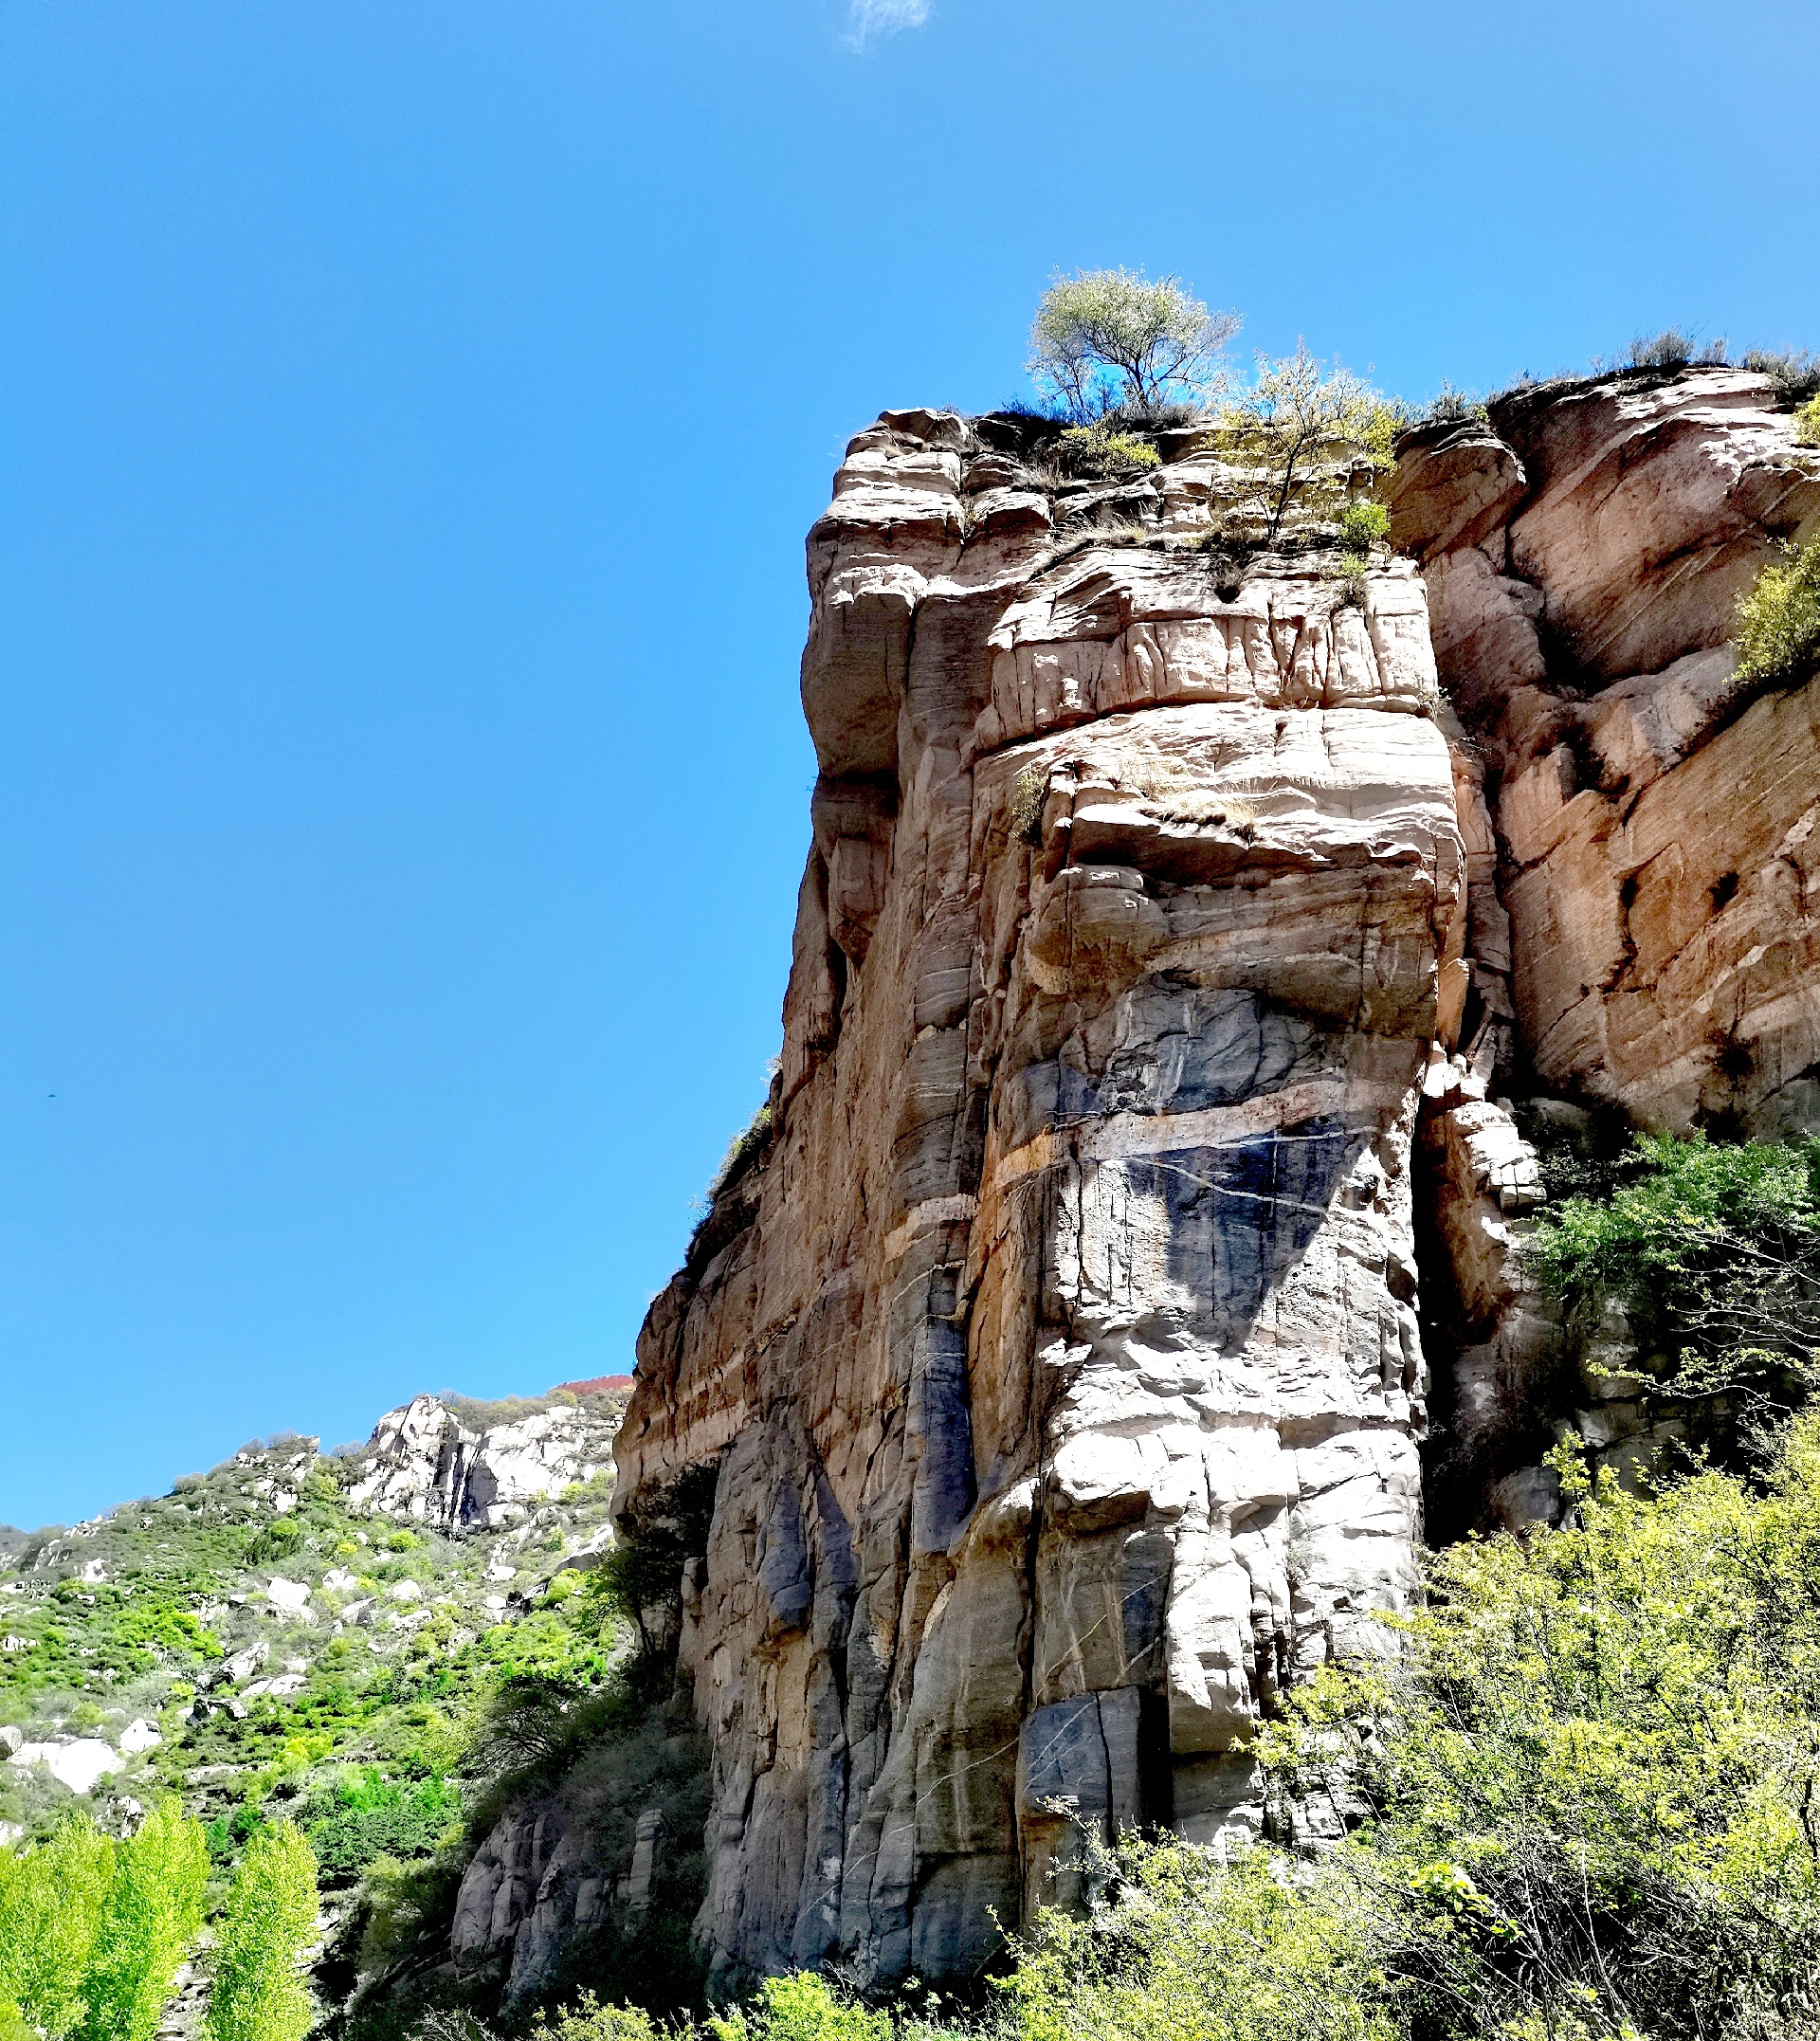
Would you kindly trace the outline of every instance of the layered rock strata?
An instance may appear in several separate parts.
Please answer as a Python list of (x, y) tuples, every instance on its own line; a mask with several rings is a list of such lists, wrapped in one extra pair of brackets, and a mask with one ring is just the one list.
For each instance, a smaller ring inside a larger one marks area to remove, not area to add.
[[(679, 1659), (714, 1752), (708, 1896), (698, 1923), (720, 1978), (839, 1957), (869, 1977), (966, 1978), (1030, 1905), (1068, 1896), (1080, 1833), (1158, 1820), (1210, 1841), (1256, 1829), (1259, 1787), (1243, 1744), (1277, 1693), (1338, 1651), (1373, 1650), (1412, 1586), (1426, 1385), (1417, 1325), (1410, 1148), (1437, 1032), (1450, 1050), (1467, 993), (1467, 854), (1436, 696), (1423, 579), (1405, 562), (1374, 571), (1358, 604), (1309, 556), (1261, 556), (1235, 587), (1219, 558), (1171, 539), (1205, 530), (1223, 475), (1193, 444), (1149, 480), (1065, 501), (1029, 484), (1011, 422), (900, 411), (854, 441), (809, 548), (811, 616), (801, 690), (821, 763), (768, 1139), (718, 1194), (682, 1271), (651, 1308), (618, 1454), (621, 1523), (636, 1534), (692, 1470), (718, 1468), (710, 1532), (685, 1578)], [(1054, 529), (1116, 495), (1124, 532)]]
[(1650, 1366), (1615, 1316), (1562, 1354), (1561, 1329), (1521, 1279), (1520, 1236), (1534, 1178), (1500, 1094), (1526, 1099), (1533, 1126), (1569, 1132), (1601, 1104), (1647, 1128), (1770, 1138), (1820, 1126), (1820, 683), (1772, 688), (1740, 684), (1732, 639), (1736, 602), (1783, 543), (1820, 530), (1820, 452), (1796, 445), (1791, 401), (1763, 374), (1715, 367), (1530, 388), (1492, 403), (1487, 418), (1428, 428), (1407, 440), (1390, 487), (1395, 542), (1422, 564), (1440, 674), (1461, 720), (1455, 768), (1471, 879), (1461, 1055), (1430, 1078), (1432, 1219), (1446, 1251), (1442, 1397), (1450, 1435), (1506, 1522), (1547, 1511), (1552, 1482), (1531, 1459), (1541, 1424), (1573, 1421), (1614, 1467), (1651, 1463), (1685, 1420), (1649, 1396)]

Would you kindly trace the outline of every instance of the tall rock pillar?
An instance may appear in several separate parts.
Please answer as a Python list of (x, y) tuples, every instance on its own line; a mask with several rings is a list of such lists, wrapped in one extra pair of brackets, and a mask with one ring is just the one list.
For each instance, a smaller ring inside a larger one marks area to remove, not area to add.
[(1031, 1904), (1069, 1897), (1078, 1832), (1153, 1820), (1207, 1840), (1256, 1828), (1259, 1787), (1242, 1745), (1281, 1691), (1339, 1650), (1370, 1649), (1413, 1586), (1425, 1383), (1415, 1314), (1410, 1146), (1421, 1083), (1465, 945), (1465, 859), (1419, 576), (1401, 564), (1371, 574), (1361, 600), (1306, 556), (1260, 556), (1243, 578), (1194, 544), (1223, 481), (1213, 454), (1192, 449), (1139, 483), (1059, 490), (1033, 483), (1013, 421), (892, 412), (853, 442), (808, 551), (812, 608), (802, 690), (821, 765), (769, 1132), (719, 1191), (682, 1269), (650, 1311), (619, 1452), (622, 1522), (655, 1514), (690, 1470), (718, 1467), (710, 1532), (684, 1582), (680, 1660), (715, 1752), (709, 1892), (699, 1925), (724, 1977), (839, 1957), (873, 1977), (965, 1978)]

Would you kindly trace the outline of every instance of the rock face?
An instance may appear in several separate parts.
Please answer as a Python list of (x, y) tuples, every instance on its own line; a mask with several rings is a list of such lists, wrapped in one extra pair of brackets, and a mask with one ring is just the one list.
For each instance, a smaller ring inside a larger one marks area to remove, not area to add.
[(364, 1471), (348, 1490), (352, 1503), (377, 1513), (425, 1522), (446, 1531), (498, 1529), (523, 1520), (537, 1501), (555, 1495), (571, 1484), (588, 1481), (610, 1462), (611, 1426), (588, 1406), (557, 1404), (477, 1429), (468, 1429), (455, 1412), (432, 1396), (422, 1396), (381, 1418), (361, 1456)]
[(1051, 503), (986, 436), (949, 413), (904, 412), (856, 439), (809, 546), (811, 615), (802, 690), (821, 766), (767, 1147), (718, 1197), (682, 1273), (651, 1308), (618, 1452), (620, 1522), (636, 1532), (688, 1469), (719, 1465), (711, 1531), (685, 1581), (680, 1659), (715, 1752), (708, 1896), (699, 1923), (720, 1977), (839, 1957), (873, 1977), (967, 1977), (1028, 1905), (1065, 1893), (1079, 1831), (1160, 1818), (1207, 1840), (1256, 1828), (1259, 1785), (1240, 1746), (1276, 1693), (1335, 1653), (1379, 1648), (1374, 1612), (1402, 1605), (1413, 1580), (1425, 1385), (1415, 1309), (1410, 1144), (1442, 997), (1461, 987), (1466, 866), (1418, 574), (1402, 562), (1374, 573), (1357, 608), (1310, 557), (1262, 558), (1234, 590), (1216, 557), (1161, 541), (1205, 526), (1218, 465), (1192, 451), (1120, 500), (1158, 542), (1056, 541)]
[[(1545, 1193), (1531, 1133), (1609, 1105), (1647, 1124), (1772, 1132), (1820, 1122), (1820, 1011), (1809, 876), (1820, 861), (1820, 692), (1749, 694), (1733, 681), (1732, 608), (1774, 546), (1820, 518), (1820, 471), (1764, 376), (1701, 370), (1537, 388), (1408, 439), (1389, 487), (1400, 552), (1350, 605), (1316, 555), (1261, 556), (1244, 573), (1193, 547), (1230, 480), (1192, 433), (1167, 435), (1155, 475), (1102, 489), (1037, 487), (1012, 421), (897, 411), (853, 442), (808, 549), (812, 609), (801, 688), (821, 767), (771, 1110), (646, 1323), (619, 1459), (618, 1520), (633, 1537), (673, 1519), (682, 1484), (714, 1479), (712, 1522), (682, 1580), (679, 1663), (714, 1751), (707, 1898), (697, 1923), (720, 1979), (837, 1958), (866, 1977), (965, 1978), (1030, 1905), (1074, 1894), (1079, 1834), (1156, 1820), (1205, 1841), (1253, 1832), (1263, 1813), (1245, 1742), (1283, 1689), (1335, 1654), (1376, 1650), (1411, 1587), (1427, 1472), (1444, 1512), (1521, 1523), (1553, 1507), (1543, 1419), (1576, 1419), (1611, 1456), (1647, 1457), (1673, 1427), (1640, 1394), (1623, 1323), (1607, 1326), (1563, 1386), (1564, 1330), (1522, 1277), (1521, 1238)], [(1436, 1361), (1441, 1436), (1429, 1437), (1424, 1321)]]
[(1788, 406), (1768, 377), (1719, 367), (1529, 389), (1494, 403), (1487, 422), (1427, 428), (1406, 443), (1391, 487), (1394, 540), (1423, 563), (1441, 680), (1464, 724), (1455, 767), (1471, 878), (1462, 1056), (1430, 1077), (1435, 1110), (1424, 1132), (1443, 1279), (1430, 1286), (1445, 1365), (1438, 1386), (1451, 1441), (1507, 1522), (1547, 1511), (1553, 1478), (1520, 1459), (1539, 1412), (1572, 1419), (1614, 1467), (1650, 1459), (1682, 1424), (1644, 1395), (1627, 1326), (1614, 1318), (1562, 1368), (1560, 1329), (1521, 1284), (1519, 1239), (1537, 1187), (1507, 1113), (1490, 1094), (1514, 1094), (1560, 1127), (1600, 1103), (1648, 1128), (1771, 1138), (1820, 1125), (1820, 683), (1770, 691), (1739, 685), (1730, 639), (1736, 601), (1785, 539), (1811, 538), (1820, 523), (1820, 452), (1796, 446)]

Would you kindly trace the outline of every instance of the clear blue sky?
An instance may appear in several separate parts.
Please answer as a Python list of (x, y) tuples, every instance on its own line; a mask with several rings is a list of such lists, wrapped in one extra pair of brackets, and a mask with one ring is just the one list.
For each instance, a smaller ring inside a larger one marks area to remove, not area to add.
[(0, 0), (0, 1519), (27, 1524), (93, 1512), (282, 1427), (347, 1439), (420, 1387), (499, 1394), (627, 1367), (642, 1309), (677, 1262), (703, 1181), (759, 1096), (775, 1044), (812, 763), (796, 705), (804, 537), (846, 437), (889, 403), (991, 407), (1016, 391), (1030, 307), (1054, 268), (1123, 263), (1181, 273), (1267, 349), (1307, 340), (1409, 396), (1560, 369), (1673, 320), (1743, 343), (1820, 343), (1812, 152), (1820, 31), (1812, 5), (1090, 4), (1057, 0), (858, 0), (630, 7), (618, 0)]

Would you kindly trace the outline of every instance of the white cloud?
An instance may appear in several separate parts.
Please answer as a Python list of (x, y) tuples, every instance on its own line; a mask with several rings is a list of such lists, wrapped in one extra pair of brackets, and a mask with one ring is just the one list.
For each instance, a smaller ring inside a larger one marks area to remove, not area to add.
[(931, 0), (849, 0), (848, 30), (843, 41), (855, 51), (864, 51), (874, 40), (925, 25), (931, 13)]

